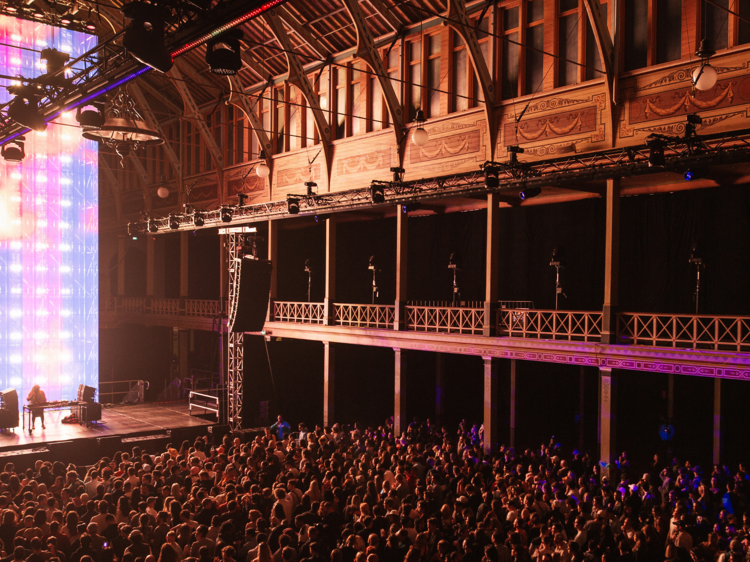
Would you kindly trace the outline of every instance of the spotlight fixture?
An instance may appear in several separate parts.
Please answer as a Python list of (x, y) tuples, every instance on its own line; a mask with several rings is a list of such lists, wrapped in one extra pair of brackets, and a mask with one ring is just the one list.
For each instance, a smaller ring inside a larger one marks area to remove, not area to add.
[(306, 190), (306, 194), (309, 196), (313, 196), (317, 194), (313, 191), (313, 188), (317, 187), (316, 183), (312, 181), (306, 181), (304, 183)]
[(201, 211), (196, 210), (193, 214), (193, 225), (197, 227), (201, 227), (204, 226), (205, 222), (205, 214)]
[(410, 203), (402, 205), (402, 212), (406, 214), (413, 212), (419, 209), (421, 205), (417, 202), (413, 202), (415, 203)]
[(123, 37), (122, 44), (138, 61), (164, 73), (168, 72), (173, 65), (172, 55), (168, 52), (164, 44), (164, 11), (156, 5), (138, 1), (125, 4), (121, 10), (126, 18), (132, 20)]
[(237, 207), (241, 207), (245, 206), (248, 195), (244, 193), (238, 193), (238, 203)]
[(424, 128), (424, 124), (426, 120), (423, 110), (419, 108), (416, 112), (414, 121), (417, 127), (412, 136), (412, 140), (414, 144), (420, 147), (424, 146), (429, 140), (429, 135)]
[(665, 140), (658, 136), (654, 135), (649, 135), (646, 140), (646, 143), (649, 148), (648, 165), (650, 167), (664, 167), (666, 163), (664, 152), (666, 144)]
[(15, 163), (21, 162), (25, 157), (25, 148), (24, 141), (26, 137), (20, 136), (4, 145), (0, 149), (0, 153), (5, 161)]
[(85, 29), (88, 31), (96, 31), (96, 25), (93, 21), (89, 20), (85, 23)]
[(222, 222), (227, 223), (232, 222), (233, 212), (233, 208), (228, 205), (222, 205), (220, 214)]
[(10, 104), (7, 111), (9, 117), (21, 125), (37, 132), (41, 132), (45, 131), (47, 126), (43, 115), (39, 112), (37, 95), (38, 96), (36, 89), (29, 86), (18, 86), (9, 88), (10, 93), (17, 95)]
[(98, 102), (85, 106), (79, 106), (76, 111), (76, 120), (84, 131), (95, 130), (101, 129), (105, 122), (105, 117), (102, 110), (103, 103), (99, 102)]
[(169, 228), (173, 230), (177, 230), (180, 226), (180, 215), (174, 214), (169, 214)]
[(689, 169), (684, 172), (683, 176), (685, 181), (692, 181), (694, 178), (694, 172)]
[(147, 223), (147, 228), (149, 232), (154, 233), (158, 232), (158, 226), (155, 220), (153, 219), (149, 219)]
[(299, 199), (291, 196), (287, 196), (287, 210), (289, 214), (296, 215), (300, 213)]
[(688, 114), (685, 127), (685, 137), (689, 138), (696, 135), (697, 126), (702, 124), (702, 118), (697, 114)]
[(74, 19), (73, 15), (69, 12), (66, 12), (61, 16), (60, 20), (60, 24), (65, 25), (70, 25), (73, 23)]
[(717, 80), (717, 70), (709, 64), (710, 57), (714, 55), (715, 51), (711, 42), (708, 38), (703, 38), (698, 49), (695, 54), (701, 59), (701, 65), (692, 71), (692, 81), (694, 88), (703, 91), (713, 88)]
[(541, 187), (530, 187), (532, 188), (527, 188), (520, 192), (519, 196), (522, 201), (535, 197), (541, 194), (542, 191)]
[(53, 74), (62, 70), (70, 59), (70, 55), (67, 53), (61, 52), (54, 48), (49, 48), (49, 47), (42, 50), (40, 54), (40, 60), (46, 61), (47, 74)]
[(399, 182), (403, 181), (403, 177), (405, 173), (405, 169), (402, 167), (391, 167), (389, 171), (393, 173), (393, 182)]
[(40, 10), (38, 9), (34, 9), (32, 13), (32, 17), (33, 17), (40, 20), (44, 18), (45, 17), (44, 13)]
[(256, 169), (256, 173), (260, 178), (264, 178), (268, 177), (270, 173), (270, 169), (266, 162), (266, 156), (264, 150), (261, 150), (259, 154), (260, 163)]
[(240, 28), (233, 28), (210, 40), (207, 44), (206, 57), (206, 61), (209, 66), (212, 73), (225, 76), (236, 75), (242, 66), (240, 47), (240, 41), (244, 35)]
[(19, 8), (15, 5), (13, 4), (9, 4), (4, 7), (5, 11), (9, 12), (14, 14), (18, 12)]
[(380, 204), (385, 202), (384, 186), (379, 184), (371, 184), (369, 190), (370, 188), (370, 192), (371, 202), (374, 204)]
[(485, 164), (483, 169), (484, 173), (484, 177), (485, 187), (489, 189), (494, 189), (499, 187), (499, 169), (495, 166)]

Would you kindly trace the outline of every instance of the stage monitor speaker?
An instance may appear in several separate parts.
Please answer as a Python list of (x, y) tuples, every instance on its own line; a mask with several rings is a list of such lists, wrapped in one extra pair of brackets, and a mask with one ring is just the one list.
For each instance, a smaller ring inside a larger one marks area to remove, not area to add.
[(239, 285), (236, 289), (236, 304), (229, 322), (229, 330), (236, 333), (249, 332), (258, 332), (263, 328), (267, 314), (272, 267), (271, 261), (263, 260), (242, 259), (240, 264), (239, 279)]
[(19, 410), (18, 405), (18, 398), (16, 389), (11, 388), (0, 392), (0, 399), (3, 403), (1, 405), (2, 409), (10, 410), (16, 412)]
[(96, 389), (92, 387), (80, 384), (78, 389), (77, 402), (93, 402), (95, 397)]

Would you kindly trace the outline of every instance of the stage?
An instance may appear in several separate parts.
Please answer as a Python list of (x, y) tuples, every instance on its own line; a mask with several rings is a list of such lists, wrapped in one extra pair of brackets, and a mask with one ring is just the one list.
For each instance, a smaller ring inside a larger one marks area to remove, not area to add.
[(42, 430), (40, 421), (36, 420), (36, 428), (31, 435), (21, 427), (0, 432), (0, 469), (6, 461), (17, 465), (30, 466), (37, 459), (47, 460), (51, 458), (77, 464), (92, 463), (103, 456), (112, 454), (117, 450), (130, 451), (136, 444), (153, 453), (170, 443), (179, 447), (183, 439), (193, 439), (198, 435), (212, 433), (211, 428), (217, 425), (214, 416), (190, 415), (187, 401), (155, 404), (118, 405), (102, 409), (102, 419), (89, 427), (77, 424), (63, 424), (60, 420), (70, 414), (70, 410), (45, 412), (46, 429)]

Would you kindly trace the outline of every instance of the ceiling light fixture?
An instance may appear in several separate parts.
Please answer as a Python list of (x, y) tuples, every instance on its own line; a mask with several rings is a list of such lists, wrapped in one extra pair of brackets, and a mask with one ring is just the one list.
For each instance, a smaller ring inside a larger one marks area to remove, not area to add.
[(701, 65), (692, 71), (692, 81), (694, 88), (703, 91), (712, 89), (717, 81), (717, 72), (715, 68), (709, 64), (710, 57), (714, 55), (715, 51), (710, 40), (706, 38), (702, 39), (699, 47), (695, 54), (701, 59)]
[(261, 150), (259, 154), (260, 164), (257, 166), (256, 171), (257, 175), (261, 178), (265, 178), (269, 176), (270, 172), (270, 168), (266, 163), (266, 158), (265, 151)]
[(7, 112), (9, 117), (21, 125), (37, 132), (41, 132), (45, 131), (47, 126), (44, 117), (40, 112), (38, 106), (38, 97), (39, 93), (36, 88), (29, 86), (12, 86), (8, 88), (11, 94), (16, 94), (15, 98), (10, 104)]
[(422, 109), (417, 109), (415, 117), (415, 123), (417, 127), (412, 136), (412, 140), (414, 144), (420, 147), (424, 146), (429, 140), (429, 135), (425, 129), (424, 130), (424, 125), (426, 120)]
[(24, 143), (25, 137), (21, 136), (0, 147), (0, 154), (7, 162), (16, 163), (21, 162), (25, 157), (25, 147)]
[(240, 41), (243, 36), (242, 30), (238, 28), (233, 28), (212, 39), (207, 43), (206, 60), (211, 72), (215, 74), (229, 76), (236, 75), (242, 67), (242, 62), (240, 48)]

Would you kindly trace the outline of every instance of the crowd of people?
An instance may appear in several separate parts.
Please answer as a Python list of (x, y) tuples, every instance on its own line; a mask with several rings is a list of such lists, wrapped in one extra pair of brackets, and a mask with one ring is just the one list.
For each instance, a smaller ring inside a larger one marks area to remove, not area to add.
[(17, 473), (9, 463), (0, 474), (0, 538), (4, 562), (659, 562), (743, 562), (750, 557), (750, 512), (746, 512), (750, 481), (743, 465), (735, 471), (716, 465), (709, 474), (687, 462), (662, 464), (657, 457), (647, 470), (635, 473), (624, 454), (618, 462), (618, 477), (602, 475), (596, 458), (582, 452), (568, 451), (553, 441), (535, 449), (517, 450), (501, 447), (491, 455), (484, 455), (479, 430), (462, 423), (457, 433), (415, 420), (403, 435), (394, 435), (391, 419), (379, 428), (331, 426), (291, 432), (282, 418), (264, 434), (246, 442), (228, 435), (211, 447), (206, 437), (161, 451), (119, 452), (87, 468), (37, 461), (35, 468)]

